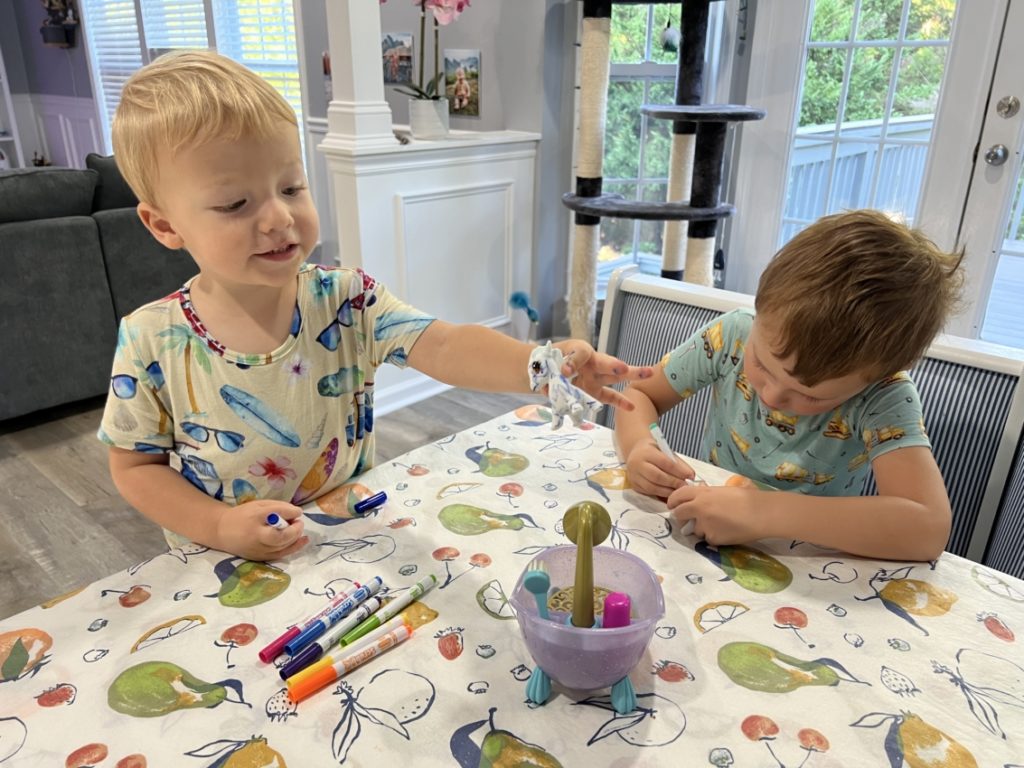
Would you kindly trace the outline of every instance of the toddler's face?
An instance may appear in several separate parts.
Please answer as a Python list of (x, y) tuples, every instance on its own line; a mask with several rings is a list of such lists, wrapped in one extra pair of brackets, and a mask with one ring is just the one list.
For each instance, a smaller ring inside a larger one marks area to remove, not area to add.
[(318, 235), (318, 217), (307, 187), (296, 128), (282, 120), (280, 129), (265, 139), (216, 140), (179, 151), (176, 155), (162, 154), (159, 161), (158, 202), (150, 228), (167, 247), (187, 249), (198, 265), (208, 288), (211, 281), (229, 289), (247, 286), (284, 286), (291, 280), (316, 243)]
[(772, 350), (772, 340), (778, 338), (769, 320), (758, 315), (755, 319), (744, 351), (744, 374), (766, 408), (800, 416), (817, 415), (831, 411), (856, 395), (872, 382), (872, 378), (860, 372), (833, 379), (829, 379), (812, 386), (803, 385), (787, 372), (792, 369), (795, 359), (780, 359)]

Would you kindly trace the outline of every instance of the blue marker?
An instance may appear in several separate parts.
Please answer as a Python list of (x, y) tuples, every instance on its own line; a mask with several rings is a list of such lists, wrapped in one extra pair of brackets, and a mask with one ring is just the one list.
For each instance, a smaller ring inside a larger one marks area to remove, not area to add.
[(295, 657), (301, 649), (319, 637), (331, 627), (350, 613), (361, 603), (379, 591), (382, 585), (382, 578), (377, 576), (361, 587), (353, 592), (349, 598), (340, 603), (323, 616), (310, 624), (298, 635), (285, 644), (284, 649), (289, 656)]
[(266, 524), (278, 530), (283, 530), (287, 528), (289, 524), (288, 522), (275, 513), (270, 513), (266, 519)]
[(354, 507), (355, 512), (360, 514), (376, 508), (384, 504), (387, 500), (387, 494), (383, 490), (373, 495), (356, 503)]

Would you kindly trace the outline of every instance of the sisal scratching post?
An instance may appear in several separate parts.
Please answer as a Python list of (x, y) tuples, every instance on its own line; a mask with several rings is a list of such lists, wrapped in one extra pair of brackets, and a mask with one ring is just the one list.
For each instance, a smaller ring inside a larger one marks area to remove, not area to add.
[[(584, 0), (580, 71), (580, 101), (578, 158), (576, 168), (576, 194), (581, 197), (600, 197), (602, 187), (604, 137), (610, 66), (609, 40), (610, 36), (611, 0)], [(593, 338), (596, 298), (596, 260), (598, 251), (600, 218), (576, 212), (575, 219), (574, 244), (568, 310), (571, 336), (589, 341)]]
[[(670, 154), (670, 168), (667, 201), (684, 201), (690, 198), (691, 192), (695, 138), (694, 134), (674, 134)], [(687, 222), (683, 220), (670, 220), (665, 223), (663, 239), (662, 266), (662, 277), (678, 280), (682, 279), (687, 241)]]

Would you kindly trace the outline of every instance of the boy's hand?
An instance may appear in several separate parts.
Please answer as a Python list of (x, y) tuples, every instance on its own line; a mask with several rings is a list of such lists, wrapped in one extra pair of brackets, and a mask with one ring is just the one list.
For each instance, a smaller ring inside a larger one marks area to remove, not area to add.
[(648, 379), (655, 373), (651, 366), (638, 367), (630, 366), (613, 356), (597, 352), (590, 344), (578, 339), (569, 339), (552, 345), (563, 352), (564, 358), (562, 373), (567, 377), (576, 376), (571, 380), (574, 385), (602, 403), (628, 411), (635, 409), (633, 403), (608, 385), (619, 382)]
[(667, 498), (688, 480), (695, 478), (695, 471), (681, 458), (669, 459), (652, 440), (645, 440), (634, 447), (627, 458), (626, 467), (628, 480), (633, 489), (643, 494), (663, 499)]
[[(304, 523), (301, 517), (302, 511), (299, 507), (280, 501), (261, 499), (241, 504), (224, 512), (218, 524), (219, 548), (250, 560), (259, 561), (278, 560), (303, 548), (310, 541), (304, 534)], [(289, 522), (288, 527), (280, 530), (266, 524), (266, 518), (272, 512)]]
[(757, 512), (759, 498), (769, 492), (750, 488), (683, 485), (672, 492), (667, 502), (670, 513), (679, 524), (683, 525), (690, 520), (694, 521), (693, 534), (716, 546), (746, 543), (763, 538), (766, 534), (762, 526), (765, 517)]

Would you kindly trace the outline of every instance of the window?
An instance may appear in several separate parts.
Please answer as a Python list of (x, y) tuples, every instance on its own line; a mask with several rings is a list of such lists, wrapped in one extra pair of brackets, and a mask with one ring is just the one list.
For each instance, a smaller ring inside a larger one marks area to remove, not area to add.
[(912, 224), (916, 214), (938, 100), (948, 54), (956, 0), (815, 0), (807, 46), (797, 128), (793, 142), (779, 247), (816, 218), (841, 210), (867, 207), (899, 212)]
[[(614, 5), (612, 11), (610, 48), (611, 62), (604, 146), (603, 191), (621, 194), (628, 199), (663, 202), (666, 198), (671, 142), (671, 125), (670, 121), (650, 119), (639, 111), (642, 104), (674, 104), (678, 53), (664, 50), (661, 41), (662, 32), (668, 23), (679, 30), (679, 8), (678, 4), (638, 5)], [(597, 270), (598, 296), (603, 296), (610, 274), (621, 266), (636, 263), (644, 273), (661, 274), (663, 222), (606, 218), (601, 221)], [(721, 2), (710, 7), (708, 30), (708, 54), (705, 67), (705, 97), (712, 92), (708, 81), (713, 79), (710, 62), (716, 60), (717, 41), (721, 33)]]
[(301, 137), (302, 114), (297, 47), (293, 11), (291, 0), (81, 0), (97, 100), (102, 121), (106, 146), (110, 148), (110, 125), (124, 83), (134, 71), (168, 50), (184, 48), (212, 48), (248, 67), (272, 84), (292, 106), (299, 120)]

